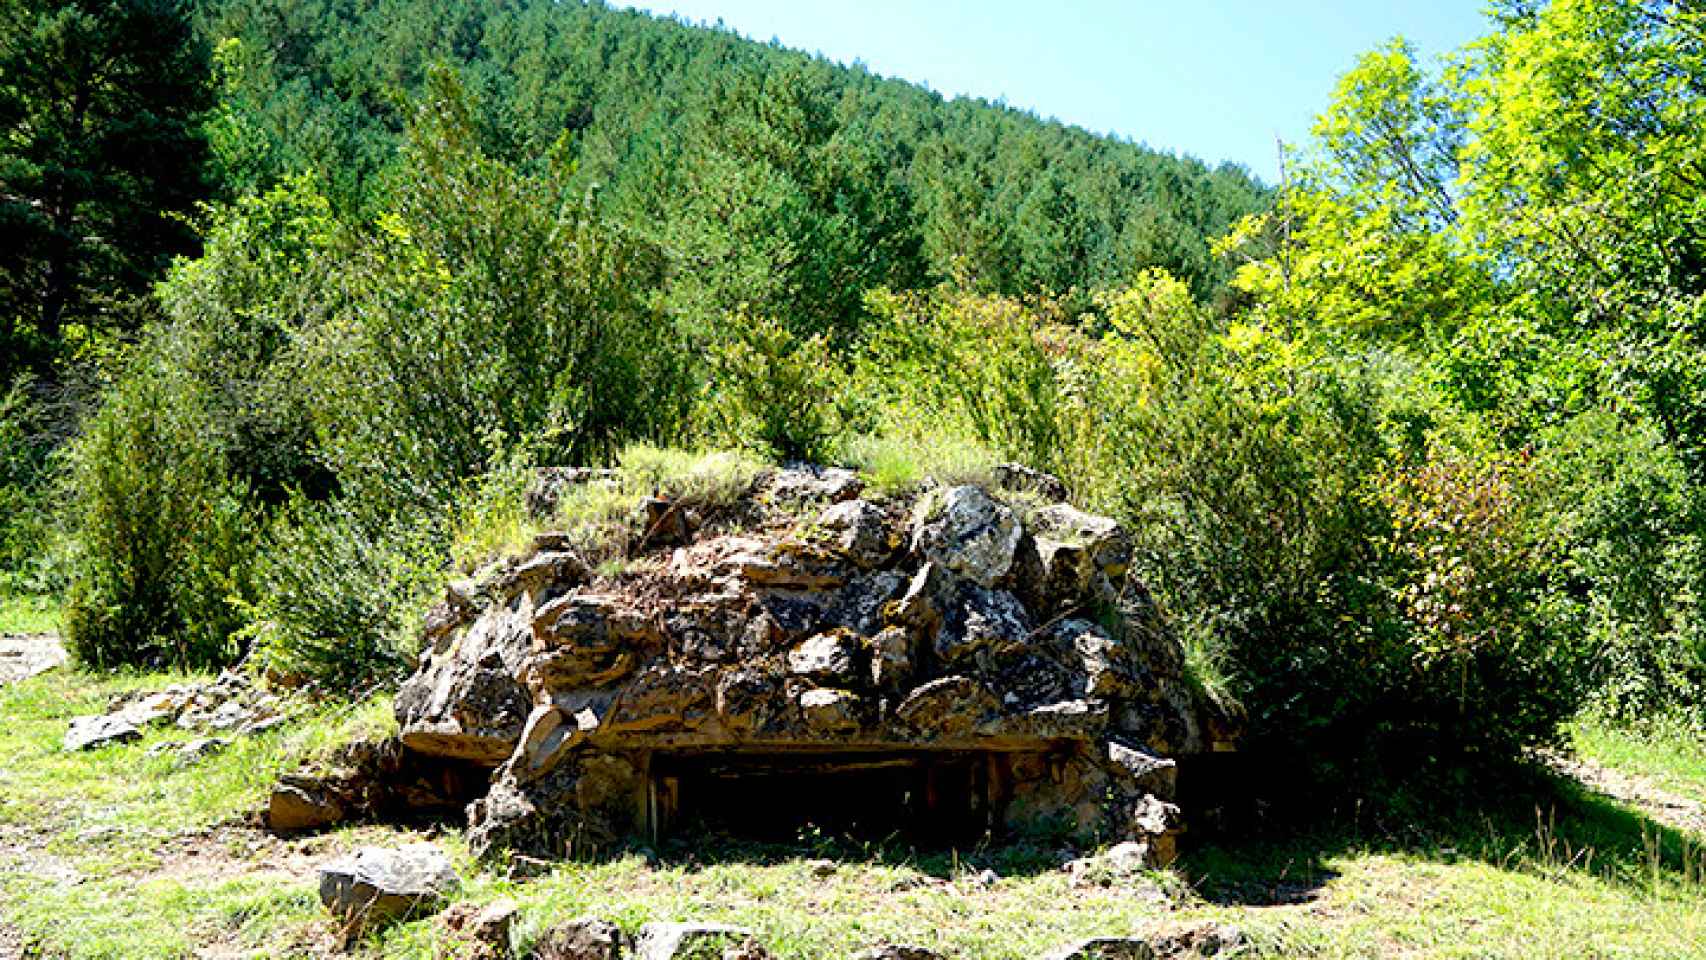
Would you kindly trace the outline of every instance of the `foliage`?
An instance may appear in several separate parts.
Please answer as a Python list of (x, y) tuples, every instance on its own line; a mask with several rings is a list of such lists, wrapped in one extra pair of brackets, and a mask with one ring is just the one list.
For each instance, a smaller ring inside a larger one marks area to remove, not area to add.
[(36, 380), (28, 374), (21, 374), (0, 397), (0, 599), (12, 595), (37, 595), (49, 592), (57, 580), (55, 565), (50, 553), (53, 528), (51, 511), (44, 508), (52, 487), (52, 445), (43, 404), (36, 394)]
[(1067, 390), (1062, 375), (1083, 345), (1082, 338), (1063, 321), (1057, 304), (1047, 301), (1033, 306), (1002, 297), (941, 289), (929, 294), (899, 294), (875, 290), (868, 301), (873, 314), (860, 359), (861, 395), (881, 412), (877, 432), (892, 436), (915, 435), (965, 437), (1006, 457), (1052, 469), (1069, 451), (1060, 421)]
[(772, 318), (755, 316), (744, 308), (722, 319), (708, 351), (710, 386), (701, 402), (702, 416), (712, 424), (714, 435), (729, 445), (756, 444), (765, 454), (786, 460), (821, 461), (840, 427), (834, 402), (839, 393), (836, 360), (830, 353), (826, 334), (800, 337)]
[(218, 114), (236, 189), (257, 189), (290, 173), (311, 172), (340, 209), (364, 216), (383, 209), (410, 103), (430, 93), (430, 64), (449, 63), (472, 93), (482, 146), (506, 162), (529, 164), (564, 146), (578, 158), (574, 194), (593, 192), (600, 214), (659, 243), (677, 264), (668, 293), (675, 308), (708, 322), (742, 302), (806, 335), (850, 328), (869, 287), (915, 288), (962, 276), (987, 293), (1089, 290), (1147, 266), (1166, 267), (1206, 294), (1225, 276), (1206, 240), (1265, 204), (1266, 190), (1240, 168), (1207, 166), (1041, 119), (988, 101), (949, 101), (930, 91), (782, 48), (594, 2), (535, 0), (497, 7), (468, 0), (312, 0), (281, 8), (271, 0), (207, 0), (199, 5), (201, 34), (219, 47), (225, 88)]
[(240, 606), (253, 597), (252, 567), (256, 543), (256, 520), (247, 487), (230, 477), (224, 455), (209, 439), (213, 432), (212, 408), (204, 389), (176, 367), (170, 336), (141, 348), (127, 363), (71, 451), (70, 481), (75, 492), (68, 521), (74, 544), (64, 623), (73, 654), (91, 666), (158, 665), (207, 667), (232, 657), (231, 637), (242, 624)]
[(651, 247), (607, 223), (569, 193), (554, 169), (531, 176), (486, 155), (473, 140), (471, 105), (450, 75), (440, 73), (409, 144), (407, 173), (395, 186), (395, 206), (373, 230), (356, 232), (339, 252), (323, 321), (303, 333), (303, 371), (309, 380), (316, 436), (332, 469), (352, 491), (398, 508), (430, 506), (452, 497), (460, 483), (484, 473), (507, 443), (526, 445), (544, 462), (573, 463), (608, 458), (624, 441), (663, 438), (683, 423), (688, 395), (673, 327), (656, 311), (650, 291), (659, 269)]
[(195, 235), (182, 218), (208, 191), (201, 173), (206, 150), (198, 116), (210, 102), (206, 49), (191, 26), (189, 4), (176, 0), (125, 2), (16, 0), (0, 19), (0, 172), (0, 381), (8, 381), (25, 363), (45, 368), (73, 343), (85, 346), (131, 321), (123, 303), (142, 297), (173, 256), (194, 249)]
[(251, 663), (268, 674), (312, 680), (343, 693), (402, 675), (412, 662), (414, 629), (432, 590), (441, 583), (443, 562), (436, 548), (440, 537), (418, 522), (367, 516), (343, 501), (316, 502), (296, 498), (274, 518), (253, 570), (257, 597), (246, 632), (252, 640)]

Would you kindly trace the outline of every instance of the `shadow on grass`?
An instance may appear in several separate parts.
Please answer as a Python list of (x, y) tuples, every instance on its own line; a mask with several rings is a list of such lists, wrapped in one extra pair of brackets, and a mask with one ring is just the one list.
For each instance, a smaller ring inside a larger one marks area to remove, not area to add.
[(1069, 849), (1059, 841), (1030, 837), (986, 837), (978, 842), (956, 846), (898, 834), (867, 838), (849, 834), (832, 834), (805, 827), (793, 840), (759, 840), (696, 824), (663, 841), (652, 851), (660, 865), (693, 871), (728, 864), (772, 866), (810, 859), (824, 859), (839, 864), (864, 864), (908, 869), (928, 878), (945, 881), (991, 869), (1001, 877), (1028, 877), (1060, 870)]
[[(1220, 830), (1188, 848), (1179, 868), (1205, 900), (1222, 905), (1267, 906), (1310, 902), (1337, 874), (1331, 863), (1347, 855), (1396, 855), (1446, 864), (1472, 858), (1500, 869), (1559, 877), (1589, 877), (1647, 894), (1680, 889), (1706, 894), (1706, 838), (1692, 837), (1629, 808), (1535, 762), (1511, 763), (1474, 770), (1455, 770), (1429, 777), (1427, 783), (1372, 786), (1321, 803), (1296, 802), (1288, 809), (1256, 799), (1224, 819), (1239, 826)], [(1268, 777), (1251, 777), (1255, 782), (1276, 782)]]

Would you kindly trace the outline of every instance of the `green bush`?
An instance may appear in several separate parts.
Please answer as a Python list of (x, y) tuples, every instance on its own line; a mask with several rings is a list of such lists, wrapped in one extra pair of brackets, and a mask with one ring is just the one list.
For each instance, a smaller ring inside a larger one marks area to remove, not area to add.
[(0, 599), (10, 595), (38, 595), (53, 592), (58, 585), (58, 570), (52, 554), (53, 512), (50, 506), (53, 476), (50, 462), (53, 448), (41, 406), (35, 396), (35, 381), (27, 373), (17, 377), (0, 396)]
[(710, 425), (710, 431), (724, 445), (757, 447), (764, 454), (785, 460), (822, 461), (840, 429), (837, 401), (841, 393), (836, 358), (831, 355), (826, 334), (798, 337), (773, 318), (756, 316), (742, 310), (722, 319), (709, 346), (710, 384), (702, 400), (699, 418)]
[(171, 352), (156, 342), (136, 351), (70, 451), (72, 500), (68, 520), (72, 542), (65, 622), (70, 647), (81, 662), (98, 667), (141, 665), (204, 668), (230, 661), (238, 652), (230, 640), (242, 624), (241, 606), (254, 596), (250, 577), (258, 523), (245, 485), (230, 479), (226, 460), (211, 439), (215, 433), (206, 394), (177, 367)]
[(275, 517), (255, 564), (256, 601), (250, 611), (251, 624), (245, 632), (253, 639), (252, 664), (271, 674), (315, 682), (342, 693), (401, 675), (410, 665), (418, 622), (433, 588), (441, 584), (445, 565), (440, 547), (445, 534), (408, 519), (366, 517), (343, 501), (314, 502), (297, 497)]
[(1651, 422), (1631, 421), (1608, 411), (1591, 411), (1543, 432), (1535, 450), (1533, 467), (1540, 503), (1528, 521), (1551, 550), (1554, 585), (1552, 604), (1589, 642), (1595, 654), (1584, 680), (1592, 684), (1597, 711), (1612, 719), (1631, 721), (1658, 712), (1689, 713), (1706, 730), (1706, 496), (1692, 480), (1684, 457)]
[(1006, 298), (941, 289), (923, 295), (874, 291), (866, 303), (872, 314), (858, 366), (858, 394), (876, 412), (867, 427), (890, 438), (915, 437), (934, 443), (945, 437), (963, 438), (1006, 457), (1067, 475), (1073, 445), (1063, 411), (1071, 401), (1075, 373), (1089, 344), (1073, 327), (1065, 323), (1054, 303), (1023, 304)]
[(658, 250), (600, 219), (583, 196), (572, 194), (557, 164), (532, 174), (492, 158), (479, 149), (467, 98), (452, 79), (441, 73), (414, 129), (393, 189), (393, 206), (374, 229), (350, 232), (336, 256), (317, 322), (305, 332), (299, 362), (312, 395), (311, 410), (320, 447), (346, 492), (391, 510), (438, 508), (458, 496), (463, 485), (524, 448), (536, 462), (570, 464), (606, 461), (629, 441), (668, 439), (683, 428), (695, 385), (687, 378), (691, 356), (655, 302), (662, 266)]

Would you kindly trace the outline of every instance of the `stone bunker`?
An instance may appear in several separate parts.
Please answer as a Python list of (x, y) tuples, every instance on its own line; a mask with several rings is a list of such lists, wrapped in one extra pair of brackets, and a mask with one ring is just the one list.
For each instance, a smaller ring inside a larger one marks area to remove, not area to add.
[[(729, 503), (690, 504), (655, 495), (643, 505), (623, 554), (594, 564), (580, 539), (568, 532), (539, 534), (528, 549), (451, 586), (426, 618), (421, 663), (395, 697), (403, 747), (416, 754), (491, 768), (490, 788), (468, 806), (470, 844), (478, 855), (507, 850), (534, 857), (585, 857), (701, 824), (756, 838), (789, 839), (802, 827), (943, 842), (1040, 832), (1082, 843), (1141, 841), (1153, 863), (1170, 860), (1182, 823), (1175, 799), (1178, 757), (1231, 748), (1231, 724), (1184, 681), (1180, 649), (1140, 584), (1126, 574), (1131, 546), (1118, 523), (1071, 507), (1054, 478), (1008, 466), (988, 485), (930, 485), (911, 493), (865, 497), (855, 474), (836, 469), (792, 468), (763, 473)], [(567, 486), (617, 482), (601, 472), (548, 470), (529, 500), (546, 513)]]

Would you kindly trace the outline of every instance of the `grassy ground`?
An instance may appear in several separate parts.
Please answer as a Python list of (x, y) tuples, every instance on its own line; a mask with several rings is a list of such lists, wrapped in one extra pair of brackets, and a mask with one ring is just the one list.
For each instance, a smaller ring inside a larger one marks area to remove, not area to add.
[[(1706, 957), (1706, 861), (1697, 838), (1658, 825), (1634, 809), (1540, 776), (1531, 788), (1490, 790), (1454, 816), (1425, 815), (1427, 830), (1404, 818), (1369, 815), (1282, 841), (1232, 842), (1190, 851), (1177, 869), (1102, 888), (1076, 889), (1036, 851), (965, 851), (956, 855), (817, 843), (769, 849), (701, 841), (665, 845), (654, 861), (637, 854), (599, 865), (565, 865), (530, 883), (512, 882), (470, 864), (454, 830), (435, 838), (456, 856), (467, 880), (460, 897), (478, 903), (509, 896), (522, 907), (518, 930), (524, 948), (554, 921), (595, 913), (630, 929), (655, 918), (724, 921), (751, 927), (782, 958), (840, 957), (877, 940), (919, 941), (963, 960), (1022, 960), (1075, 937), (1210, 920), (1234, 923), (1248, 932), (1263, 957)], [(116, 691), (173, 683), (165, 676), (102, 678), (61, 670), (0, 690), (0, 914), (44, 957), (321, 956), (330, 951), (329, 926), (314, 896), (314, 865), (360, 843), (419, 838), (395, 828), (367, 827), (284, 841), (243, 824), (278, 771), (359, 731), (385, 729), (385, 703), (319, 710), (185, 770), (147, 752), (159, 740), (188, 738), (183, 731), (154, 731), (139, 743), (76, 756), (57, 750), (68, 717), (97, 709)], [(429, 920), (396, 927), (358, 946), (358, 956), (423, 958), (447, 956), (440, 928)], [(832, 876), (816, 877), (805, 862), (829, 852), (840, 862)], [(1686, 774), (1666, 783), (1701, 798), (1706, 782)], [(1687, 762), (1648, 752), (1649, 762), (1687, 772)], [(987, 865), (1001, 875), (989, 888), (972, 879)]]
[(1668, 789), (1698, 800), (1706, 799), (1706, 742), (1680, 721), (1659, 717), (1637, 731), (1587, 717), (1571, 727), (1572, 746), (1577, 754), (1618, 770), (1652, 779)]
[(59, 609), (51, 598), (27, 595), (16, 596), (0, 593), (0, 634), (13, 633), (43, 633), (55, 631), (59, 626)]

